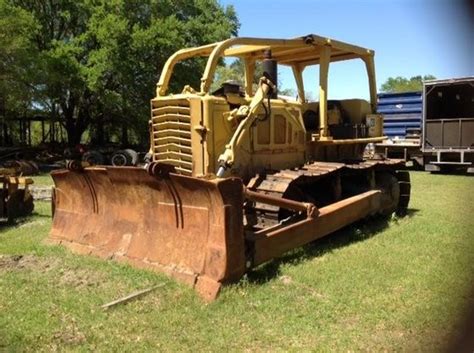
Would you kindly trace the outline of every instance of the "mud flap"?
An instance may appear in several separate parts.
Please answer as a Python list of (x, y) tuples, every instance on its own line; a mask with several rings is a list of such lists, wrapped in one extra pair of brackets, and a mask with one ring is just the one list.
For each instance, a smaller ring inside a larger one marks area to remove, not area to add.
[(396, 213), (400, 216), (405, 216), (407, 212), (408, 206), (410, 199), (411, 190), (410, 175), (408, 171), (404, 170), (396, 170), (396, 175), (398, 182), (400, 190), (399, 202), (398, 204)]
[(55, 184), (53, 224), (49, 239), (53, 242), (62, 244), (77, 252), (125, 261), (135, 266), (158, 270), (194, 286), (205, 299), (212, 300), (217, 296), (222, 283), (238, 280), (245, 271), (244, 237), (242, 220), (243, 186), (239, 178), (207, 180), (170, 173), (163, 177), (152, 176), (145, 169), (134, 167), (92, 167), (81, 170), (64, 170), (52, 172), (52, 176)]

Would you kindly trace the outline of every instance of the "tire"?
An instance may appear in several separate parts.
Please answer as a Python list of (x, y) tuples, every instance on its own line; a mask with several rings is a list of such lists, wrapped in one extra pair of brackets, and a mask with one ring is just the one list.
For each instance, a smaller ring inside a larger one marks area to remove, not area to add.
[(138, 153), (135, 151), (131, 149), (127, 149), (123, 150), (119, 150), (114, 153), (111, 158), (111, 164), (114, 166), (133, 166), (137, 165), (138, 161)]
[(25, 217), (31, 214), (34, 209), (33, 197), (30, 192), (23, 189), (18, 189), (8, 196), (7, 203), (6, 201), (8, 218), (9, 222), (18, 217)]
[(82, 159), (83, 161), (87, 162), (92, 165), (103, 165), (105, 160), (105, 159), (102, 153), (99, 152), (94, 150), (92, 150), (83, 154)]
[(76, 148), (68, 147), (64, 149), (63, 154), (64, 158), (67, 159), (79, 159), (81, 158), (81, 154)]
[(130, 162), (129, 166), (130, 165), (135, 166), (138, 164), (138, 153), (135, 151), (131, 149), (127, 149), (124, 151), (128, 154)]
[(68, 147), (64, 149), (63, 154), (64, 158), (67, 159), (72, 159), (75, 155), (75, 154), (72, 148)]
[(124, 151), (120, 150), (115, 152), (114, 152), (111, 158), (111, 164), (114, 166), (125, 166), (129, 163), (128, 162), (127, 156)]

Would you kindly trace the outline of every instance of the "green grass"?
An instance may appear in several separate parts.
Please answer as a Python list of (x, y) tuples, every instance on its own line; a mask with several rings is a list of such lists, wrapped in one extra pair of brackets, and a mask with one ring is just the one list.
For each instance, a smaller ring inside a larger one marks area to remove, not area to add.
[(42, 174), (30, 177), (33, 179), (34, 183), (33, 185), (36, 186), (53, 186), (53, 181), (49, 173), (46, 173)]
[[(471, 290), (474, 271), (474, 255), (472, 194), (474, 177), (435, 175), (413, 172), (412, 177), (413, 194), (409, 217), (387, 221), (373, 220), (346, 228), (334, 235), (294, 251), (251, 272), (237, 284), (224, 288), (221, 297), (214, 303), (205, 305), (191, 289), (161, 275), (90, 257), (74, 255), (62, 248), (42, 244), (51, 225), (49, 203), (37, 203), (35, 216), (13, 227), (0, 227), (0, 283), (0, 351), (50, 351), (54, 350), (81, 351), (267, 351), (360, 351), (441, 351), (450, 339), (461, 332), (463, 314), (474, 299)], [(100, 305), (124, 295), (158, 283), (165, 285), (142, 298), (106, 311), (100, 310)], [(24, 255), (15, 265), (9, 264), (6, 255)]]

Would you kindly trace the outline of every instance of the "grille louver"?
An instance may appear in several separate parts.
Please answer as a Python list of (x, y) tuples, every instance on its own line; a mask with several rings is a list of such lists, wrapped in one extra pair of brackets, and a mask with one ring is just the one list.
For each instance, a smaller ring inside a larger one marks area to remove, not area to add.
[(161, 161), (173, 165), (180, 174), (191, 175), (193, 170), (191, 139), (191, 121), (190, 106), (187, 100), (182, 99), (174, 101), (172, 100), (156, 101), (152, 101), (152, 136), (154, 156), (154, 161)]

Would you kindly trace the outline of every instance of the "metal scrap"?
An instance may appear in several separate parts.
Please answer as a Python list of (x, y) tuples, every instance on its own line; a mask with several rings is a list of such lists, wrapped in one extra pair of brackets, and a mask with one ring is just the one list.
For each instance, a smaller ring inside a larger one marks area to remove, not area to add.
[(100, 307), (103, 309), (108, 309), (119, 304), (125, 303), (144, 295), (156, 289), (165, 285), (166, 284), (162, 283), (139, 291), (134, 292), (126, 296), (105, 304)]

